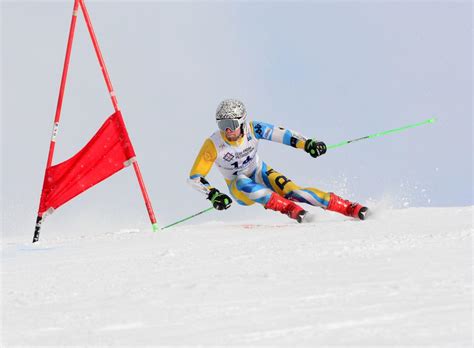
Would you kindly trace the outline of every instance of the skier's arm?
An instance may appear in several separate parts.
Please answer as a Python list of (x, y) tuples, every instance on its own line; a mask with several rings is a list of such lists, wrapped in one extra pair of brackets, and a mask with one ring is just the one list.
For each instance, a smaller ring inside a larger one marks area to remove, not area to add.
[(231, 198), (224, 194), (219, 192), (216, 188), (212, 187), (205, 177), (211, 169), (217, 156), (217, 151), (212, 141), (208, 138), (203, 144), (199, 153), (190, 172), (188, 181), (192, 187), (201, 192), (212, 202), (214, 208), (218, 210), (223, 210), (229, 208), (232, 202)]
[(327, 149), (324, 142), (308, 138), (292, 130), (281, 127), (275, 127), (274, 125), (258, 121), (249, 122), (251, 130), (256, 138), (268, 140), (280, 143), (300, 149), (303, 149), (313, 157), (317, 157), (325, 153)]
[(302, 149), (304, 148), (305, 143), (308, 138), (292, 130), (281, 127), (276, 127), (271, 124), (258, 121), (251, 121), (249, 123), (251, 130), (257, 139), (263, 139), (280, 143), (297, 148)]
[(213, 142), (208, 138), (203, 144), (191, 170), (189, 175), (188, 182), (193, 188), (208, 196), (210, 192), (213, 188), (210, 184), (205, 178), (211, 169), (217, 156), (217, 152)]

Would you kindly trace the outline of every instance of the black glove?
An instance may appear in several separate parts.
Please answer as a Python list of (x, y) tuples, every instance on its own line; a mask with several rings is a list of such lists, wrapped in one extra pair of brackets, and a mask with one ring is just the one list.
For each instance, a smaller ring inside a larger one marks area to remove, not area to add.
[(315, 158), (322, 155), (326, 153), (327, 149), (327, 148), (324, 142), (319, 141), (310, 139), (307, 139), (305, 143), (304, 150), (310, 154), (311, 156)]
[(209, 193), (208, 198), (212, 203), (214, 208), (218, 210), (222, 210), (227, 209), (229, 208), (232, 202), (232, 199), (228, 196), (226, 194), (220, 193), (217, 189), (213, 188), (212, 188)]

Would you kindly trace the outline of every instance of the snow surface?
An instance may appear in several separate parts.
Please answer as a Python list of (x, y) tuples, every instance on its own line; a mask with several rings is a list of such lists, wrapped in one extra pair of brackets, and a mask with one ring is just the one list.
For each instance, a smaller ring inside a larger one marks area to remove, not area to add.
[(298, 225), (275, 216), (275, 222), (240, 224), (211, 223), (181, 226), (158, 232), (130, 230), (82, 235), (60, 234), (53, 237), (45, 227), (40, 243), (33, 245), (28, 240), (11, 238), (2, 240), (2, 347), (44, 345), (109, 346), (168, 345), (274, 345), (294, 347), (306, 345), (379, 346), (422, 345), (472, 347), (472, 255), (473, 207), (456, 208), (418, 208), (378, 211), (370, 221), (354, 221), (325, 211), (317, 212), (317, 223)]

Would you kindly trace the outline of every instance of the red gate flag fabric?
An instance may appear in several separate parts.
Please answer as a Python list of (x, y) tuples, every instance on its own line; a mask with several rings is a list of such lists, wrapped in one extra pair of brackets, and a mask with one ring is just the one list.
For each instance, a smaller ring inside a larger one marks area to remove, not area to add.
[(128, 135), (120, 110), (109, 117), (86, 146), (82, 149), (73, 157), (63, 162), (48, 168), (46, 172), (40, 204), (40, 214), (43, 214), (51, 208), (56, 209), (71, 199), (102, 181), (119, 171), (131, 163), (135, 156), (134, 150)]

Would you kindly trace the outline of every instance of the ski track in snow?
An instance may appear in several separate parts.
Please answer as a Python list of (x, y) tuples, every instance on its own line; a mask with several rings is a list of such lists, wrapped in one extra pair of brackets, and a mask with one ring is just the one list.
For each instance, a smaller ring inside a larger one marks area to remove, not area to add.
[(285, 222), (233, 224), (215, 223), (182, 226), (156, 233), (135, 231), (111, 233), (88, 233), (82, 236), (59, 233), (53, 236), (45, 227), (40, 244), (31, 245), (28, 238), (2, 239), (2, 346), (52, 346), (225, 345), (315, 346), (319, 345), (366, 346), (398, 346), (419, 345), (462, 347), (472, 347), (472, 255), (473, 207), (456, 208), (415, 208), (377, 211), (369, 221), (354, 221), (324, 212), (317, 214), (317, 223), (301, 225)]

